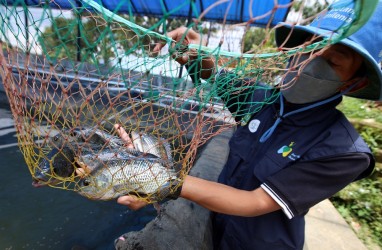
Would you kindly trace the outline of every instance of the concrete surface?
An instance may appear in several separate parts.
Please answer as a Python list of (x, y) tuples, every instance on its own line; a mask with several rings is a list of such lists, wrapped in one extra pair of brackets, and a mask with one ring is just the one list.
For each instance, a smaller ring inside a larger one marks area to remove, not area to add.
[(311, 208), (309, 212), (306, 216), (306, 239), (305, 250), (368, 250), (365, 246), (358, 238), (355, 233), (338, 212), (331, 202), (329, 200), (325, 200)]
[[(145, 228), (140, 231), (127, 233), (115, 240), (115, 245), (116, 249), (142, 249), (169, 250), (174, 249), (191, 250), (198, 249), (196, 250), (212, 249), (211, 232), (211, 226), (209, 218), (209, 211), (192, 202), (183, 199), (179, 199), (175, 201), (168, 201), (161, 205), (161, 209), (159, 214), (154, 220), (147, 224)], [(328, 200), (324, 201), (311, 208), (306, 217), (306, 239), (304, 250), (366, 250), (366, 248), (334, 207)], [(217, 180), (218, 175), (224, 165), (228, 151), (228, 141), (232, 134), (232, 131), (227, 131), (216, 136), (210, 140), (192, 169), (189, 175), (198, 176), (210, 180)]]

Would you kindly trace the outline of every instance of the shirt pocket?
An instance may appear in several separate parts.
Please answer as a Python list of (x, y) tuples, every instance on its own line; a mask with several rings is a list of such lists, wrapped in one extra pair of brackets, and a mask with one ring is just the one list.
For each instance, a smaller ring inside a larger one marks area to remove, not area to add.
[(253, 174), (257, 177), (256, 178), (262, 182), (264, 182), (268, 177), (273, 175), (279, 171), (289, 166), (291, 161), (287, 158), (282, 161), (277, 160), (277, 159), (274, 155), (266, 153), (262, 159), (258, 162), (251, 162), (254, 166)]

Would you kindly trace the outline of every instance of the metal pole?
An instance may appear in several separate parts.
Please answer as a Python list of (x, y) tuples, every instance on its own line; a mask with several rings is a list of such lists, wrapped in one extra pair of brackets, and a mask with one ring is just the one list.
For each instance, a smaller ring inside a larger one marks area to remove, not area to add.
[(76, 0), (77, 9), (76, 13), (77, 21), (77, 37), (76, 41), (77, 47), (77, 51), (76, 58), (79, 63), (81, 60), (81, 51), (82, 47), (81, 36), (81, 28), (82, 24), (81, 13), (82, 10), (80, 9), (82, 6), (81, 2), (82, 1)]
[(24, 22), (25, 32), (26, 36), (25, 34), (26, 44), (26, 52), (28, 55), (30, 51), (29, 36), (29, 28), (28, 13), (28, 9), (25, 5), (24, 7)]

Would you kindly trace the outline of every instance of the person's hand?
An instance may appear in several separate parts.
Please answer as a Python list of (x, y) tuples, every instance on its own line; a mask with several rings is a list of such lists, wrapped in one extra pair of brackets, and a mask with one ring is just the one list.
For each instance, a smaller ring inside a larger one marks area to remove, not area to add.
[[(173, 53), (172, 55), (175, 60), (182, 65), (187, 63), (191, 60), (197, 57), (197, 50), (184, 50), (189, 44), (206, 45), (206, 41), (202, 41), (201, 35), (190, 28), (180, 27), (176, 29), (167, 33), (167, 36), (173, 39), (174, 41), (183, 43), (181, 45), (177, 44), (172, 44), (172, 48), (177, 48), (182, 50), (181, 53)], [(153, 50), (154, 53), (160, 51), (166, 44), (161, 43), (157, 43)]]
[(144, 201), (138, 199), (136, 196), (132, 195), (123, 195), (125, 196), (121, 196), (117, 199), (117, 203), (123, 205), (127, 206), (130, 209), (136, 211), (134, 210), (138, 210), (148, 205), (148, 203)]
[[(188, 49), (188, 44), (206, 45), (206, 41), (202, 39), (201, 35), (190, 28), (181, 27), (167, 33), (167, 36), (171, 38), (175, 41), (182, 44), (176, 43), (178, 44), (173, 43), (171, 46), (170, 51), (175, 49), (175, 52), (170, 52), (175, 60), (182, 65), (185, 65), (197, 59), (200, 52), (194, 49)], [(196, 77), (193, 75), (198, 74), (197, 77), (200, 77), (204, 79), (207, 79), (212, 76), (215, 71), (215, 59), (212, 57), (204, 55), (200, 59), (197, 71), (195, 72), (189, 72), (191, 77)], [(165, 45), (164, 43), (157, 43), (153, 50), (154, 53), (158, 53)]]
[(123, 127), (119, 124), (115, 124), (114, 127), (114, 128), (117, 132), (122, 141), (124, 142), (126, 147), (134, 149), (134, 145), (130, 137)]

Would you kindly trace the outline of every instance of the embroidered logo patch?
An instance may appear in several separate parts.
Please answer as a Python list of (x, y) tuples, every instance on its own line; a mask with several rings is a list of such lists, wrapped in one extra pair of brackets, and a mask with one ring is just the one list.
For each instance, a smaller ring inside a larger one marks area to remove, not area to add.
[(287, 157), (292, 160), (296, 160), (300, 158), (300, 155), (298, 155), (294, 153), (292, 153), (293, 149), (291, 148), (294, 146), (295, 142), (291, 142), (289, 145), (285, 145), (280, 148), (277, 152), (277, 153), (282, 155), (283, 157)]
[(248, 126), (249, 131), (253, 133), (257, 131), (260, 124), (260, 120), (254, 119), (255, 120), (251, 120)]
[(294, 142), (292, 142), (287, 146), (285, 145), (280, 148), (277, 152), (277, 153), (282, 154), (283, 157), (287, 157), (292, 151), (292, 148), (294, 144)]

